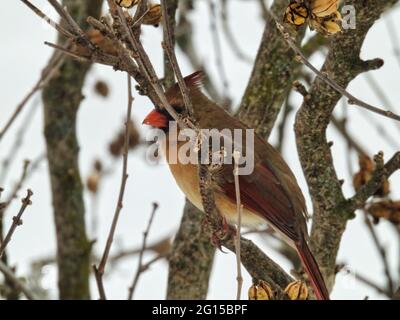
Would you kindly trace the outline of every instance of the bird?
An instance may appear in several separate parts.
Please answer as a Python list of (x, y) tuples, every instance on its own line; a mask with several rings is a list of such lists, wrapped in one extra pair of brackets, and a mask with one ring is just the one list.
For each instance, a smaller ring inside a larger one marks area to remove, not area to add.
[[(242, 214), (242, 222), (243, 226), (269, 225), (282, 236), (283, 240), (296, 250), (309, 279), (317, 300), (329, 300), (329, 294), (321, 272), (308, 243), (309, 239), (306, 222), (308, 215), (304, 197), (295, 177), (291, 170), (279, 152), (270, 144), (255, 133), (254, 142), (254, 169), (251, 174), (239, 176), (240, 196), (243, 207)], [(212, 129), (223, 130), (248, 129), (248, 127), (206, 96), (202, 91), (202, 84), (204, 77), (202, 71), (197, 71), (184, 78), (193, 111), (192, 115), (196, 122), (196, 127), (200, 129)], [(213, 188), (216, 206), (228, 224), (234, 225), (237, 221), (237, 207), (233, 169), (232, 164), (224, 164), (213, 175), (213, 180), (217, 186)], [(198, 165), (193, 163), (169, 162), (169, 146), (173, 143), (166, 134), (166, 139), (161, 143), (171, 172), (175, 179), (177, 184), (192, 204), (203, 211), (202, 200), (199, 184)], [(144, 119), (143, 124), (162, 130), (167, 133), (175, 122), (167, 110), (162, 106), (156, 106)], [(179, 85), (176, 83), (164, 92), (169, 103), (179, 115), (186, 111)], [(185, 142), (175, 141), (178, 148)]]

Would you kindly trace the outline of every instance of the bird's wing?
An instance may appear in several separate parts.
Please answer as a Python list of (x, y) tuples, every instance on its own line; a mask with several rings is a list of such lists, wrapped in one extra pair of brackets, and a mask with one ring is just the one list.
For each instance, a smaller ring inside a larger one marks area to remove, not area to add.
[[(289, 196), (285, 192), (281, 184), (272, 171), (270, 170), (265, 162), (261, 162), (256, 165), (253, 174), (246, 176), (239, 176), (239, 180), (241, 200), (241, 204), (247, 209), (260, 216), (289, 238), (295, 242), (299, 241), (300, 237), (303, 233), (301, 229), (305, 226), (304, 216), (296, 214)], [(231, 201), (236, 202), (235, 184), (232, 179), (225, 179), (225, 182), (220, 181), (221, 190)], [(223, 176), (228, 177), (231, 166), (225, 166)], [(233, 172), (229, 175), (233, 178)]]

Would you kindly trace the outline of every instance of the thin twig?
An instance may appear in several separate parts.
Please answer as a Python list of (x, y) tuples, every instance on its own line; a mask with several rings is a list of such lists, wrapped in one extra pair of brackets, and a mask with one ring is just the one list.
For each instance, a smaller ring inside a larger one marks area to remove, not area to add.
[(269, 14), (269, 10), (267, 5), (264, 0), (258, 0), (262, 14), (263, 19), (266, 20)]
[(220, 103), (224, 102), (219, 94), (217, 89), (210, 76), (206, 66), (203, 63), (202, 59), (198, 56), (198, 52), (194, 44), (193, 37), (193, 26), (188, 16), (191, 9), (188, 3), (184, 2), (179, 3), (180, 18), (176, 30), (176, 40), (177, 44), (182, 51), (186, 56), (193, 70), (201, 70), (204, 74), (204, 88), (212, 99), (212, 100)]
[[(150, 7), (148, 7), (141, 16), (136, 19), (136, 20), (134, 19), (132, 24), (132, 28), (134, 28), (138, 26), (139, 25), (150, 10)], [(138, 10), (137, 12), (139, 12)]]
[[(337, 119), (333, 114), (331, 117), (331, 121), (335, 128), (341, 133), (343, 137), (347, 142), (347, 144), (360, 154), (367, 154), (367, 153), (363, 147), (349, 134), (345, 125), (346, 123)], [(301, 94), (304, 98), (306, 100), (310, 98), (310, 95), (307, 90), (301, 82), (297, 81), (296, 80), (293, 84), (293, 86), (294, 90)]]
[(400, 68), (400, 52), (399, 39), (396, 32), (397, 29), (390, 16), (388, 16), (385, 20), (387, 28), (391, 43), (393, 47), (393, 52), (399, 66)]
[(239, 166), (240, 152), (235, 150), (233, 154), (234, 162), (234, 171), (233, 171), (235, 187), (236, 198), (237, 214), (237, 225), (236, 232), (235, 247), (237, 267), (237, 291), (236, 300), (240, 300), (241, 296), (241, 292), (243, 284), (243, 279), (241, 269), (241, 245), (240, 247), (241, 241), (241, 234), (242, 216), (243, 206), (241, 203), (240, 193), (239, 176)]
[(163, 47), (166, 53), (171, 65), (172, 69), (173, 69), (178, 82), (179, 87), (181, 92), (188, 116), (192, 119), (194, 114), (193, 109), (192, 103), (189, 97), (189, 91), (183, 79), (182, 73), (179, 66), (175, 53), (172, 40), (173, 35), (172, 34), (171, 26), (167, 17), (168, 12), (167, 7), (166, 0), (161, 0), (162, 11), (164, 19), (163, 18), (164, 34), (164, 38)]
[(374, 289), (378, 292), (385, 295), (389, 297), (391, 297), (389, 293), (389, 292), (382, 288), (377, 284), (372, 281), (359, 273), (359, 272), (352, 274), (350, 270), (346, 270), (347, 273), (353, 275), (356, 280)]
[(40, 91), (53, 76), (54, 74), (59, 68), (64, 60), (64, 56), (61, 54), (56, 54), (54, 58), (51, 62), (43, 71), (39, 79), (28, 93), (23, 99), (17, 106), (14, 112), (9, 119), (4, 127), (0, 132), (0, 142), (4, 136), (23, 109), (30, 100), (35, 94), (36, 92)]
[(68, 38), (74, 38), (74, 34), (73, 36), (69, 31), (62, 27), (57, 23), (50, 18), (28, 0), (21, 0), (24, 4), (28, 6), (34, 13), (47, 22), (47, 23), (53, 27), (59, 32)]
[(160, 260), (166, 258), (166, 260), (169, 256), (169, 252), (165, 252), (165, 253), (158, 254), (158, 255), (151, 259), (146, 263), (142, 265), (141, 269), (141, 273), (142, 273), (148, 270), (152, 264), (153, 265), (156, 262)]
[(366, 155), (367, 153), (363, 146), (360, 145), (359, 142), (354, 139), (349, 133), (343, 121), (339, 120), (333, 115), (332, 114), (331, 121), (331, 122), (336, 129), (341, 133), (343, 137), (346, 141), (348, 145), (354, 149), (357, 153), (362, 155)]
[(143, 74), (148, 80), (151, 86), (156, 93), (163, 106), (174, 119), (176, 121), (177, 121), (181, 128), (185, 128), (189, 126), (191, 128), (195, 128), (194, 124), (187, 118), (183, 120), (177, 113), (173, 107), (169, 103), (159, 82), (158, 78), (147, 54), (144, 49), (142, 45), (135, 37), (132, 30), (128, 26), (125, 15), (124, 15), (122, 10), (119, 6), (117, 9), (119, 17), (121, 21), (125, 32), (128, 37), (129, 43), (135, 51), (134, 57), (139, 66), (139, 67)]
[(83, 30), (82, 30), (74, 19), (69, 13), (66, 7), (63, 8), (61, 4), (56, 0), (48, 0), (48, 1), (55, 9), (64, 20), (66, 23), (70, 28), (71, 33), (75, 34), (78, 38), (75, 42), (81, 42), (85, 43), (88, 48), (92, 50), (96, 49), (92, 42), (91, 42), (85, 34)]
[[(159, 254), (163, 254), (167, 253), (170, 249), (171, 241), (171, 236), (168, 236), (163, 238), (155, 243), (146, 246), (146, 252), (148, 251), (152, 251), (155, 253)], [(140, 254), (142, 248), (140, 245), (140, 247), (128, 250), (123, 250), (114, 254), (114, 255), (110, 257), (109, 261), (111, 262), (109, 263), (116, 263), (120, 261), (120, 260), (131, 256)], [(161, 250), (160, 251), (159, 246), (165, 246), (165, 249)]]
[(276, 146), (277, 150), (282, 153), (285, 135), (285, 131), (289, 116), (293, 109), (293, 108), (290, 103), (290, 95), (291, 91), (289, 91), (285, 100), (282, 113), (283, 113), (282, 119), (278, 126), (278, 142)]
[(140, 276), (148, 267), (145, 268), (143, 264), (143, 257), (147, 247), (147, 241), (150, 229), (152, 225), (154, 218), (156, 212), (158, 208), (158, 204), (157, 203), (153, 203), (153, 209), (150, 216), (145, 232), (143, 234), (143, 238), (142, 247), (139, 253), (139, 256), (138, 267), (133, 280), (132, 284), (129, 288), (128, 293), (128, 300), (132, 300), (133, 296), (139, 280)]
[(105, 248), (98, 268), (94, 266), (95, 275), (99, 290), (100, 296), (102, 300), (106, 299), (105, 291), (102, 282), (102, 276), (103, 276), (108, 258), (113, 241), (120, 213), (123, 207), (123, 201), (126, 184), (128, 177), (127, 169), (128, 165), (129, 136), (129, 121), (131, 118), (131, 113), (134, 99), (132, 95), (132, 84), (130, 75), (128, 75), (128, 99), (127, 116), (125, 124), (125, 139), (123, 157), (122, 175), (118, 199), (112, 223), (110, 229)]
[(11, 193), (8, 197), (5, 203), (4, 207), (0, 213), (0, 215), (4, 214), (5, 211), (9, 206), (13, 200), (14, 199), (16, 198), (18, 193), (27, 177), (28, 173), (28, 169), (30, 165), (30, 161), (28, 160), (24, 160), (23, 167), (21, 175), (19, 179), (16, 183)]
[(316, 76), (326, 83), (339, 93), (348, 98), (348, 103), (354, 105), (361, 107), (370, 111), (391, 119), (398, 121), (400, 121), (400, 116), (388, 110), (386, 111), (377, 107), (371, 105), (357, 98), (351, 94), (334, 81), (322, 73), (311, 64), (297, 46), (290, 36), (286, 31), (282, 24), (276, 22), (277, 27), (282, 34), (284, 38), (288, 44), (297, 55), (300, 61), (312, 71), (316, 74)]
[[(155, 243), (151, 244), (146, 247), (146, 252), (154, 253), (163, 257), (167, 257), (169, 253), (170, 249), (171, 241), (171, 236), (163, 238)], [(110, 265), (116, 264), (127, 258), (137, 255), (139, 255), (142, 246), (141, 245), (132, 249), (123, 249), (111, 255), (111, 253), (107, 263)], [(37, 268), (42, 268), (45, 266), (50, 265), (56, 263), (56, 258), (53, 254), (48, 256), (45, 256), (38, 259), (32, 262), (31, 261), (31, 266)], [(101, 257), (94, 256), (90, 258), (93, 261), (98, 261)]]
[(0, 186), (5, 180), (9, 172), (9, 167), (14, 161), (23, 144), (24, 138), (28, 131), (29, 126), (33, 123), (32, 119), (37, 111), (40, 104), (41, 100), (38, 95), (33, 101), (31, 106), (28, 109), (28, 111), (21, 123), (21, 124), (14, 137), (14, 140), (9, 151), (6, 158), (2, 160), (0, 174)]
[[(365, 73), (364, 76), (368, 84), (374, 93), (380, 100), (383, 105), (387, 106), (389, 110), (394, 112), (395, 110), (394, 106), (393, 105), (390, 101), (388, 97), (385, 93), (379, 82), (375, 80), (375, 79), (371, 73)], [(389, 139), (393, 140), (389, 134), (384, 130), (385, 128), (384, 126), (376, 124), (374, 124), (377, 128), (377, 130), (381, 133), (383, 132), (385, 135), (385, 139)], [(396, 149), (398, 146), (398, 142), (394, 143), (394, 141), (390, 142), (393, 146), (396, 145)], [(400, 127), (398, 124), (396, 127), (400, 133)]]
[(354, 212), (356, 209), (363, 208), (367, 200), (381, 187), (383, 178), (388, 178), (396, 171), (400, 169), (400, 152), (396, 152), (392, 157), (386, 164), (383, 164), (383, 153), (380, 153), (373, 158), (376, 164), (376, 167), (369, 181), (358, 190), (355, 195), (350, 198), (346, 201), (346, 211), (350, 212)]
[(387, 256), (386, 250), (385, 249), (380, 242), (380, 241), (369, 218), (367, 213), (364, 210), (364, 217), (365, 223), (370, 233), (376, 248), (378, 251), (383, 265), (387, 283), (387, 291), (390, 293), (389, 296), (393, 296), (392, 295), (394, 291), (394, 284), (393, 279), (390, 272), (389, 262)]
[(24, 293), (24, 294), (28, 300), (37, 300), (38, 298), (35, 293), (31, 292), (31, 291), (22, 280), (17, 277), (13, 271), (8, 266), (4, 264), (4, 262), (0, 260), (0, 272), (2, 272), (6, 278), (14, 284), (20, 291)]
[(17, 215), (13, 217), (13, 222), (10, 228), (0, 246), (0, 259), (2, 258), (6, 248), (11, 239), (12, 236), (18, 226), (22, 224), (22, 220), (21, 219), (24, 212), (27, 207), (28, 206), (32, 203), (30, 199), (33, 194), (33, 192), (29, 189), (28, 188), (26, 197), (22, 199), (22, 205)]
[(62, 46), (46, 41), (45, 40), (44, 44), (61, 52), (75, 59), (80, 62), (90, 62), (91, 60), (89, 58), (79, 54)]

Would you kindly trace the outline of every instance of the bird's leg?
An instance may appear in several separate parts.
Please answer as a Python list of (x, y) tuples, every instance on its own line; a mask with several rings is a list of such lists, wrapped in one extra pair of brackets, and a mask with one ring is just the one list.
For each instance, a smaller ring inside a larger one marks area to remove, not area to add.
[(220, 250), (221, 252), (226, 253), (222, 248), (222, 241), (218, 233), (219, 232), (214, 231), (213, 232), (210, 239), (212, 245)]
[(211, 243), (221, 251), (224, 252), (222, 249), (222, 241), (224, 240), (231, 235), (235, 235), (236, 233), (235, 229), (234, 227), (229, 225), (225, 217), (221, 215), (216, 220), (211, 218), (209, 215), (205, 215), (205, 216), (202, 223), (203, 228), (211, 226), (212, 230), (212, 234), (210, 239)]
[(224, 216), (219, 216), (216, 222), (212, 226), (212, 230), (211, 243), (222, 252), (224, 252), (221, 245), (222, 241), (222, 240), (226, 239), (227, 235), (227, 231), (229, 228), (229, 226)]
[(305, 282), (300, 280), (298, 280), (288, 284), (284, 291), (291, 301), (292, 300), (307, 300), (308, 298), (308, 290), (307, 286)]

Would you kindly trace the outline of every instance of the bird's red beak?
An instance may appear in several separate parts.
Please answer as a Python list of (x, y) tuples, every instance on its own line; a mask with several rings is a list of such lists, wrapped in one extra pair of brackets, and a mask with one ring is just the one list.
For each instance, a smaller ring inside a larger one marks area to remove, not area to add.
[(168, 117), (156, 109), (154, 109), (147, 115), (143, 122), (143, 124), (150, 125), (157, 128), (166, 128), (168, 125)]

